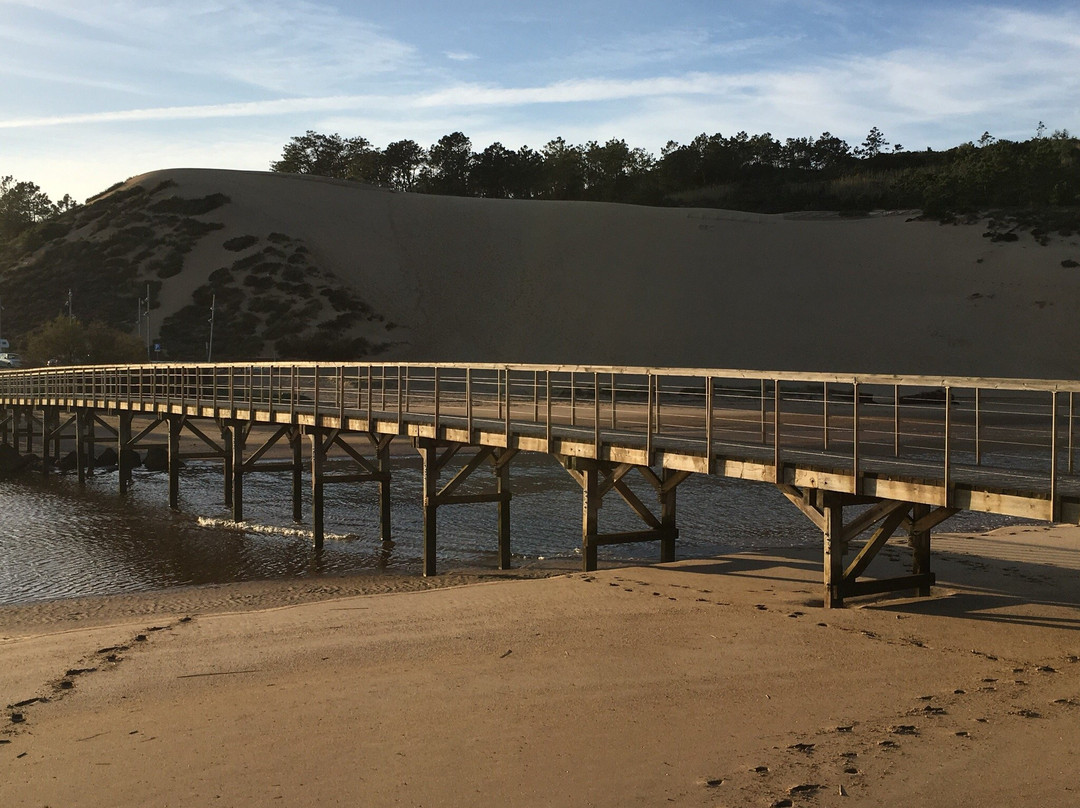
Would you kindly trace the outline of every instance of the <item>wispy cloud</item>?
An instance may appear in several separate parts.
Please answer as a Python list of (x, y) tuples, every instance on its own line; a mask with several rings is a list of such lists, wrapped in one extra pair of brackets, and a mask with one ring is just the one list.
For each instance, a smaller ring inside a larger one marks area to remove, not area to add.
[(270, 93), (310, 94), (320, 89), (342, 89), (400, 70), (420, 70), (415, 47), (392, 36), (370, 22), (324, 3), (277, 0), (235, 0), (225, 3), (214, 0), (190, 0), (182, 4), (160, 0), (105, 0), (76, 4), (52, 0), (4, 0), (27, 14), (18, 37), (47, 47), (56, 62), (71, 73), (81, 73), (89, 63), (99, 72), (117, 71), (155, 81), (157, 93), (167, 92), (184, 75), (231, 82)]
[[(578, 141), (618, 137), (657, 152), (667, 139), (685, 140), (700, 132), (770, 131), (778, 137), (818, 134), (827, 129), (854, 144), (875, 124), (909, 148), (950, 146), (988, 130), (1001, 137), (1029, 137), (1040, 119), (1053, 128), (1080, 129), (1080, 13), (1064, 7), (994, 7), (916, 2), (901, 26), (868, 0), (755, 0), (752, 13), (733, 22), (694, 3), (674, 1), (670, 20), (656, 12), (652, 31), (644, 23), (568, 27), (575, 3), (545, 4), (523, 21), (505, 22), (506, 11), (483, 15), (486, 39), (458, 38), (466, 16), (443, 14), (419, 27), (419, 15), (398, 16), (394, 3), (350, 12), (348, 4), (297, 0), (82, 0), (0, 0), (0, 145), (8, 172), (19, 166), (78, 165), (92, 136), (120, 146), (106, 153), (120, 161), (129, 150), (166, 164), (221, 165), (223, 153), (243, 168), (265, 168), (287, 137), (309, 128), (363, 135), (378, 143), (408, 137), (426, 143), (449, 131), (464, 130), (479, 148), (493, 141), (539, 146), (557, 134)], [(542, 38), (518, 45), (511, 37), (525, 31)], [(738, 16), (740, 3), (723, 4), (725, 14)], [(118, 161), (115, 175), (133, 173)], [(761, 24), (765, 13), (773, 14), (774, 25)], [(498, 32), (507, 36), (489, 47)]]

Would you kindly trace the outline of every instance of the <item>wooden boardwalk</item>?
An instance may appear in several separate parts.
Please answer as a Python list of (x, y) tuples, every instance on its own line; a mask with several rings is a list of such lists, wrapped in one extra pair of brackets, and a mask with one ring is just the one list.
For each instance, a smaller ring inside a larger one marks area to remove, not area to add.
[[(582, 551), (585, 570), (595, 569), (600, 545), (658, 540), (663, 560), (673, 560), (678, 533), (676, 491), (690, 474), (720, 475), (773, 484), (823, 532), (825, 605), (841, 605), (845, 597), (901, 589), (930, 592), (930, 530), (963, 509), (1080, 524), (1080, 478), (1075, 474), (1074, 397), (1080, 382), (1036, 380), (762, 372), (740, 370), (483, 364), (261, 363), (58, 368), (0, 372), (0, 437), (41, 455), (43, 474), (60, 452), (61, 441), (75, 442), (80, 478), (92, 471), (94, 446), (108, 441), (120, 456), (155, 440), (168, 446), (170, 505), (179, 506), (179, 463), (192, 456), (222, 461), (225, 498), (238, 522), (243, 518), (243, 476), (269, 470), (293, 472), (293, 517), (300, 522), (303, 470), (311, 468), (313, 542), (322, 548), (324, 485), (374, 483), (380, 487), (382, 538), (390, 539), (391, 440), (410, 438), (423, 461), (424, 573), (434, 574), (439, 506), (498, 502), (500, 565), (510, 564), (511, 465), (519, 451), (554, 455), (582, 488)], [(864, 577), (873, 556), (897, 530), (906, 531), (912, 550), (912, 575), (884, 580)], [(615, 492), (643, 522), (636, 532), (604, 533), (599, 524), (599, 504)], [(648, 504), (627, 483), (630, 474), (645, 478), (657, 498)], [(181, 451), (182, 433), (202, 444), (199, 452)], [(278, 442), (289, 444), (285, 460), (266, 457)], [(326, 466), (332, 454), (349, 460), (352, 470)], [(126, 491), (131, 468), (120, 462), (119, 486)]]

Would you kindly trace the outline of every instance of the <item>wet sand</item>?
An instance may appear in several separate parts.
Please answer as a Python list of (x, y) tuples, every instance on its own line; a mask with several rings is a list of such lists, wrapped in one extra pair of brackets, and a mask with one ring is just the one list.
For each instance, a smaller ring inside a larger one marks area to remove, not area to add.
[[(240, 584), (0, 609), (0, 696), (7, 705), (0, 724), (0, 804), (93, 806), (318, 804), (325, 805), (783, 805), (1068, 805), (1077, 803), (1077, 742), (1080, 738), (1080, 527), (1008, 527), (984, 536), (936, 536), (934, 563), (939, 583), (928, 600), (891, 596), (854, 600), (845, 610), (822, 610), (820, 550), (796, 550), (581, 572), (462, 573), (433, 581), (404, 577)], [(878, 574), (893, 574), (908, 554), (897, 542), (884, 549)]]

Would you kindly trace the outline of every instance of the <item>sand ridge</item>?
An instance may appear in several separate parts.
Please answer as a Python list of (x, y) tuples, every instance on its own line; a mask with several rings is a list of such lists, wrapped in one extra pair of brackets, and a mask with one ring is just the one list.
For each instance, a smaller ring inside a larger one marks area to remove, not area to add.
[(371, 322), (368, 336), (388, 346), (380, 358), (410, 360), (538, 362), (1069, 378), (1080, 374), (1080, 344), (1074, 312), (1080, 304), (1080, 273), (1068, 265), (1080, 256), (1080, 235), (1040, 240), (1019, 229), (1017, 241), (990, 240), (987, 222), (943, 225), (903, 210), (859, 218), (755, 214), (703, 209), (656, 208), (604, 203), (473, 199), (390, 192), (347, 182), (264, 172), (174, 169), (132, 179), (148, 188), (173, 181), (171, 192), (190, 199), (223, 192), (231, 201), (201, 218), (225, 226), (205, 237), (189, 256), (183, 273), (162, 283), (162, 317), (188, 302), (193, 281), (236, 259), (220, 246), (232, 236), (282, 233), (309, 248), (315, 264), (345, 284), (382, 319)]

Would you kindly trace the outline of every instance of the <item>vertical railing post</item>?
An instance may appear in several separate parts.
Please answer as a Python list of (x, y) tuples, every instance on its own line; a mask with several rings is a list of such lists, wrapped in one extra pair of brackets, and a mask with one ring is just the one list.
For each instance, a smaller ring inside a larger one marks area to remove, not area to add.
[(511, 410), (510, 370), (508, 366), (504, 372), (504, 393), (505, 397), (504, 422), (504, 433), (506, 437), (506, 448), (510, 448)]
[(766, 417), (766, 383), (764, 378), (760, 380), (760, 442), (763, 446), (767, 442)]
[(435, 438), (438, 438), (440, 414), (440, 368), (436, 365), (434, 368), (433, 393), (433, 418)]
[(547, 451), (551, 452), (552, 426), (552, 403), (551, 372), (549, 368), (545, 372), (545, 405), (546, 409), (545, 420), (545, 443)]
[(646, 465), (652, 466), (653, 456), (653, 416), (654, 410), (653, 387), (653, 377), (651, 371), (646, 374), (647, 392), (647, 409), (646, 432)]
[(601, 412), (600, 401), (600, 391), (599, 372), (593, 371), (594, 381), (594, 459), (600, 459), (600, 416)]
[(572, 427), (577, 425), (576, 414), (576, 375), (574, 371), (570, 371), (570, 405), (571, 409), (570, 420), (570, 424)]
[(613, 371), (610, 375), (610, 394), (611, 404), (610, 423), (612, 431), (617, 429), (616, 381), (616, 375)]
[(712, 376), (706, 377), (706, 411), (705, 434), (707, 473), (711, 475), (714, 471), (713, 462), (713, 431), (714, 409), (714, 388), (715, 382)]
[(299, 395), (299, 383), (296, 365), (290, 365), (290, 421), (294, 426), (297, 422), (296, 415), (296, 406)]
[(900, 418), (899, 395), (899, 384), (894, 384), (893, 420), (894, 436), (894, 457), (900, 457)]
[(473, 411), (472, 388), (472, 367), (466, 367), (466, 383), (465, 387), (466, 407), (466, 418), (467, 434), (469, 442), (472, 442), (473, 430)]
[(535, 370), (533, 372), (533, 419), (534, 423), (539, 421), (539, 371)]
[(944, 441), (944, 466), (943, 470), (944, 482), (944, 496), (942, 505), (948, 507), (951, 500), (951, 459), (952, 401), (951, 390), (950, 386), (945, 386)]
[(860, 455), (860, 414), (859, 383), (857, 379), (852, 381), (853, 397), (852, 449), (853, 485), (853, 493), (859, 496), (862, 492), (861, 480)]
[(367, 371), (366, 422), (368, 431), (371, 432), (373, 428), (373, 368), (368, 364)]
[(1050, 522), (1056, 522), (1059, 518), (1059, 512), (1057, 499), (1058, 453), (1058, 432), (1057, 423), (1058, 401), (1058, 390), (1053, 390), (1051, 396), (1050, 432), (1051, 438), (1051, 463), (1050, 508)]
[(774, 483), (780, 485), (783, 481), (781, 454), (781, 400), (780, 379), (773, 379), (773, 417)]
[(403, 391), (402, 387), (403, 367), (399, 365), (397, 368), (397, 382), (396, 386), (397, 400), (397, 418), (398, 430), (400, 431), (403, 418)]
[(1068, 442), (1067, 440), (1068, 459), (1067, 468), (1070, 475), (1074, 473), (1074, 451), (1073, 447), (1074, 423), (1074, 392), (1070, 390), (1069, 395), (1068, 430)]
[(338, 421), (339, 429), (346, 429), (345, 414), (345, 368), (342, 364), (336, 367), (337, 376), (338, 414)]
[(976, 386), (975, 391), (975, 465), (981, 465), (982, 454), (981, 451), (981, 389)]
[(829, 406), (828, 383), (826, 380), (823, 384), (823, 450), (828, 452), (829, 446)]

